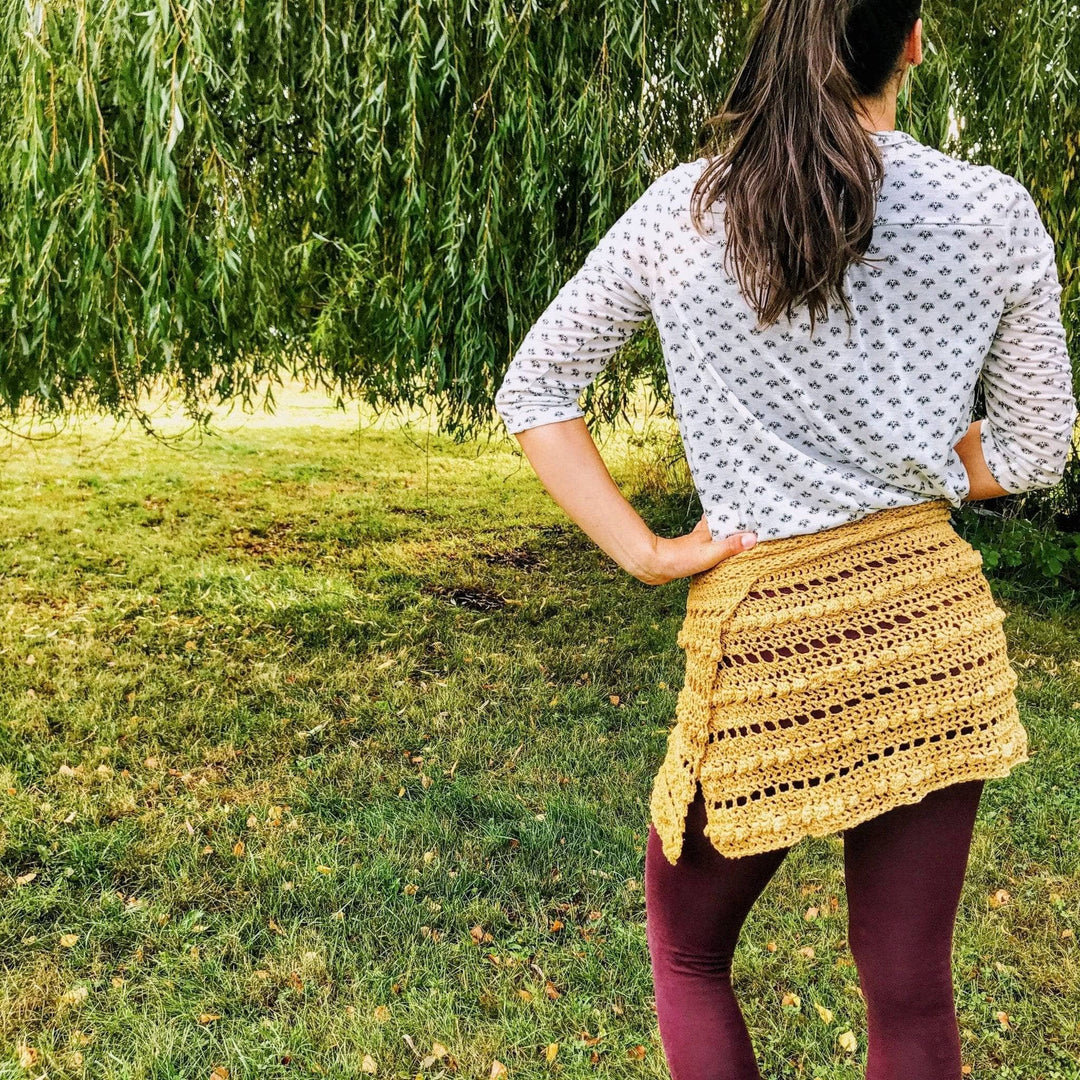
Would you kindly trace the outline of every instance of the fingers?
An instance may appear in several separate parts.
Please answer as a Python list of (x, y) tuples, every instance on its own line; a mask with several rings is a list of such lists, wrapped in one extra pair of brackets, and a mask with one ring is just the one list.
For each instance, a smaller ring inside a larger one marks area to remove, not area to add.
[(743, 533), (737, 533), (718, 541), (714, 541), (708, 546), (710, 550), (707, 554), (707, 561), (703, 568), (708, 568), (742, 551), (748, 550), (756, 544), (757, 540), (756, 535), (750, 531)]

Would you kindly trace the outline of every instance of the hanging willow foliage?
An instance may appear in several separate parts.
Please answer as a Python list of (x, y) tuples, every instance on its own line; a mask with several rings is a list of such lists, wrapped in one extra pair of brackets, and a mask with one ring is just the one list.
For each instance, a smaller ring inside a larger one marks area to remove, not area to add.
[[(656, 174), (695, 154), (701, 123), (721, 102), (739, 63), (754, 4), (725, 0), (520, 0), (482, 4), (467, 0), (303, 0), (143, 0), (4, 0), (1, 35), (0, 321), (4, 348), (0, 393), (8, 411), (60, 412), (85, 405), (137, 416), (139, 399), (162, 376), (181, 390), (192, 416), (225, 397), (253, 400), (267, 374), (288, 373), (377, 406), (428, 403), (453, 435), (475, 434), (493, 418), (491, 398), (518, 340), (589, 249)], [(1073, 0), (986, 0), (953, 4), (930, 0), (924, 15), (928, 52), (897, 122), (925, 142), (1012, 172), (1030, 188), (1059, 244), (1072, 343), (1077, 325), (1077, 75), (1080, 36), (1070, 34)], [(598, 381), (587, 401), (590, 414), (613, 418), (640, 375), (667, 397), (656, 336), (645, 329)]]

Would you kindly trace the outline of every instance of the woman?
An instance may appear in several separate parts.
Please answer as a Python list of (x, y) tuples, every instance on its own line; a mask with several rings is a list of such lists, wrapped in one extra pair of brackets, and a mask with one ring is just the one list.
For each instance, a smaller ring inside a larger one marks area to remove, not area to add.
[[(982, 783), (1029, 759), (1000, 620), (976, 551), (951, 528), (949, 511), (963, 502), (1051, 486), (1062, 476), (1076, 418), (1053, 244), (1026, 189), (1011, 176), (939, 153), (895, 129), (896, 97), (909, 67), (922, 61), (920, 7), (909, 0), (769, 0), (759, 14), (744, 63), (718, 118), (710, 152), (660, 175), (612, 227), (526, 335), (497, 394), (495, 406), (551, 496), (598, 545), (636, 578), (654, 585), (692, 576), (680, 639), (688, 665), (666, 756), (654, 781), (645, 869), (646, 922), (661, 1039), (674, 1080), (744, 1080), (761, 1077), (730, 979), (732, 953), (746, 914), (793, 844), (803, 837), (843, 834), (849, 940), (868, 1014), (867, 1076), (872, 1080), (959, 1080), (962, 1068), (950, 962), (953, 930)], [(585, 426), (577, 398), (627, 336), (651, 314), (659, 330), (683, 444), (705, 514), (692, 533), (672, 539), (655, 536), (614, 485)], [(981, 377), (988, 416), (971, 423), (973, 396)]]

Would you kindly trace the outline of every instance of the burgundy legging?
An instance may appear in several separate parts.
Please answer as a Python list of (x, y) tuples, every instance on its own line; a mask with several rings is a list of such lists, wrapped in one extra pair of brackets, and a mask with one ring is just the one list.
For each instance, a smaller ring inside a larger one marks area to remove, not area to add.
[[(867, 1080), (961, 1080), (961, 1056), (951, 969), (953, 931), (983, 779), (937, 788), (915, 803), (898, 806), (842, 832), (848, 913), (848, 945), (857, 968), (868, 1019)], [(682, 854), (674, 867), (664, 857), (656, 830), (650, 823), (645, 862), (646, 923), (660, 1035), (672, 1080), (761, 1080), (749, 1035), (731, 984), (731, 964), (737, 938), (751, 907), (778, 868), (789, 848), (736, 858), (721, 855), (704, 836), (705, 804), (700, 787), (688, 811)]]

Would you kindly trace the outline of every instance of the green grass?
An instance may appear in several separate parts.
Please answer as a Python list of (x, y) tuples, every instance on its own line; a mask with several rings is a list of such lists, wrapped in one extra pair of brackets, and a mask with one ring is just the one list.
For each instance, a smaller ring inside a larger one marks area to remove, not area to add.
[[(641, 884), (649, 786), (663, 753), (683, 668), (676, 642), (688, 582), (652, 589), (616, 568), (549, 501), (511, 439), (459, 446), (422, 429), (356, 422), (295, 393), (277, 418), (222, 418), (218, 437), (177, 449), (96, 422), (44, 442), (9, 446), (0, 483), (2, 603), (0, 765), (0, 1077), (173, 1078), (335, 1076), (397, 1077), (490, 1076), (496, 1060), (514, 1076), (667, 1076), (653, 1013)], [(985, 789), (956, 932), (954, 968), (965, 1060), (973, 1076), (1049, 1080), (1080, 1077), (1077, 956), (1080, 781), (1080, 615), (1042, 610), (998, 588), (1033, 760)], [(735, 960), (735, 980), (765, 1077), (856, 1078), (865, 1054), (865, 1015), (848, 949), (840, 840), (807, 838), (792, 851), (750, 915)], [(696, 508), (666, 491), (672, 471), (656, 465), (660, 436), (624, 431), (604, 450), (615, 475), (653, 526), (672, 535), (693, 526)], [(850, 1028), (859, 1040), (853, 1055), (836, 1042)]]

